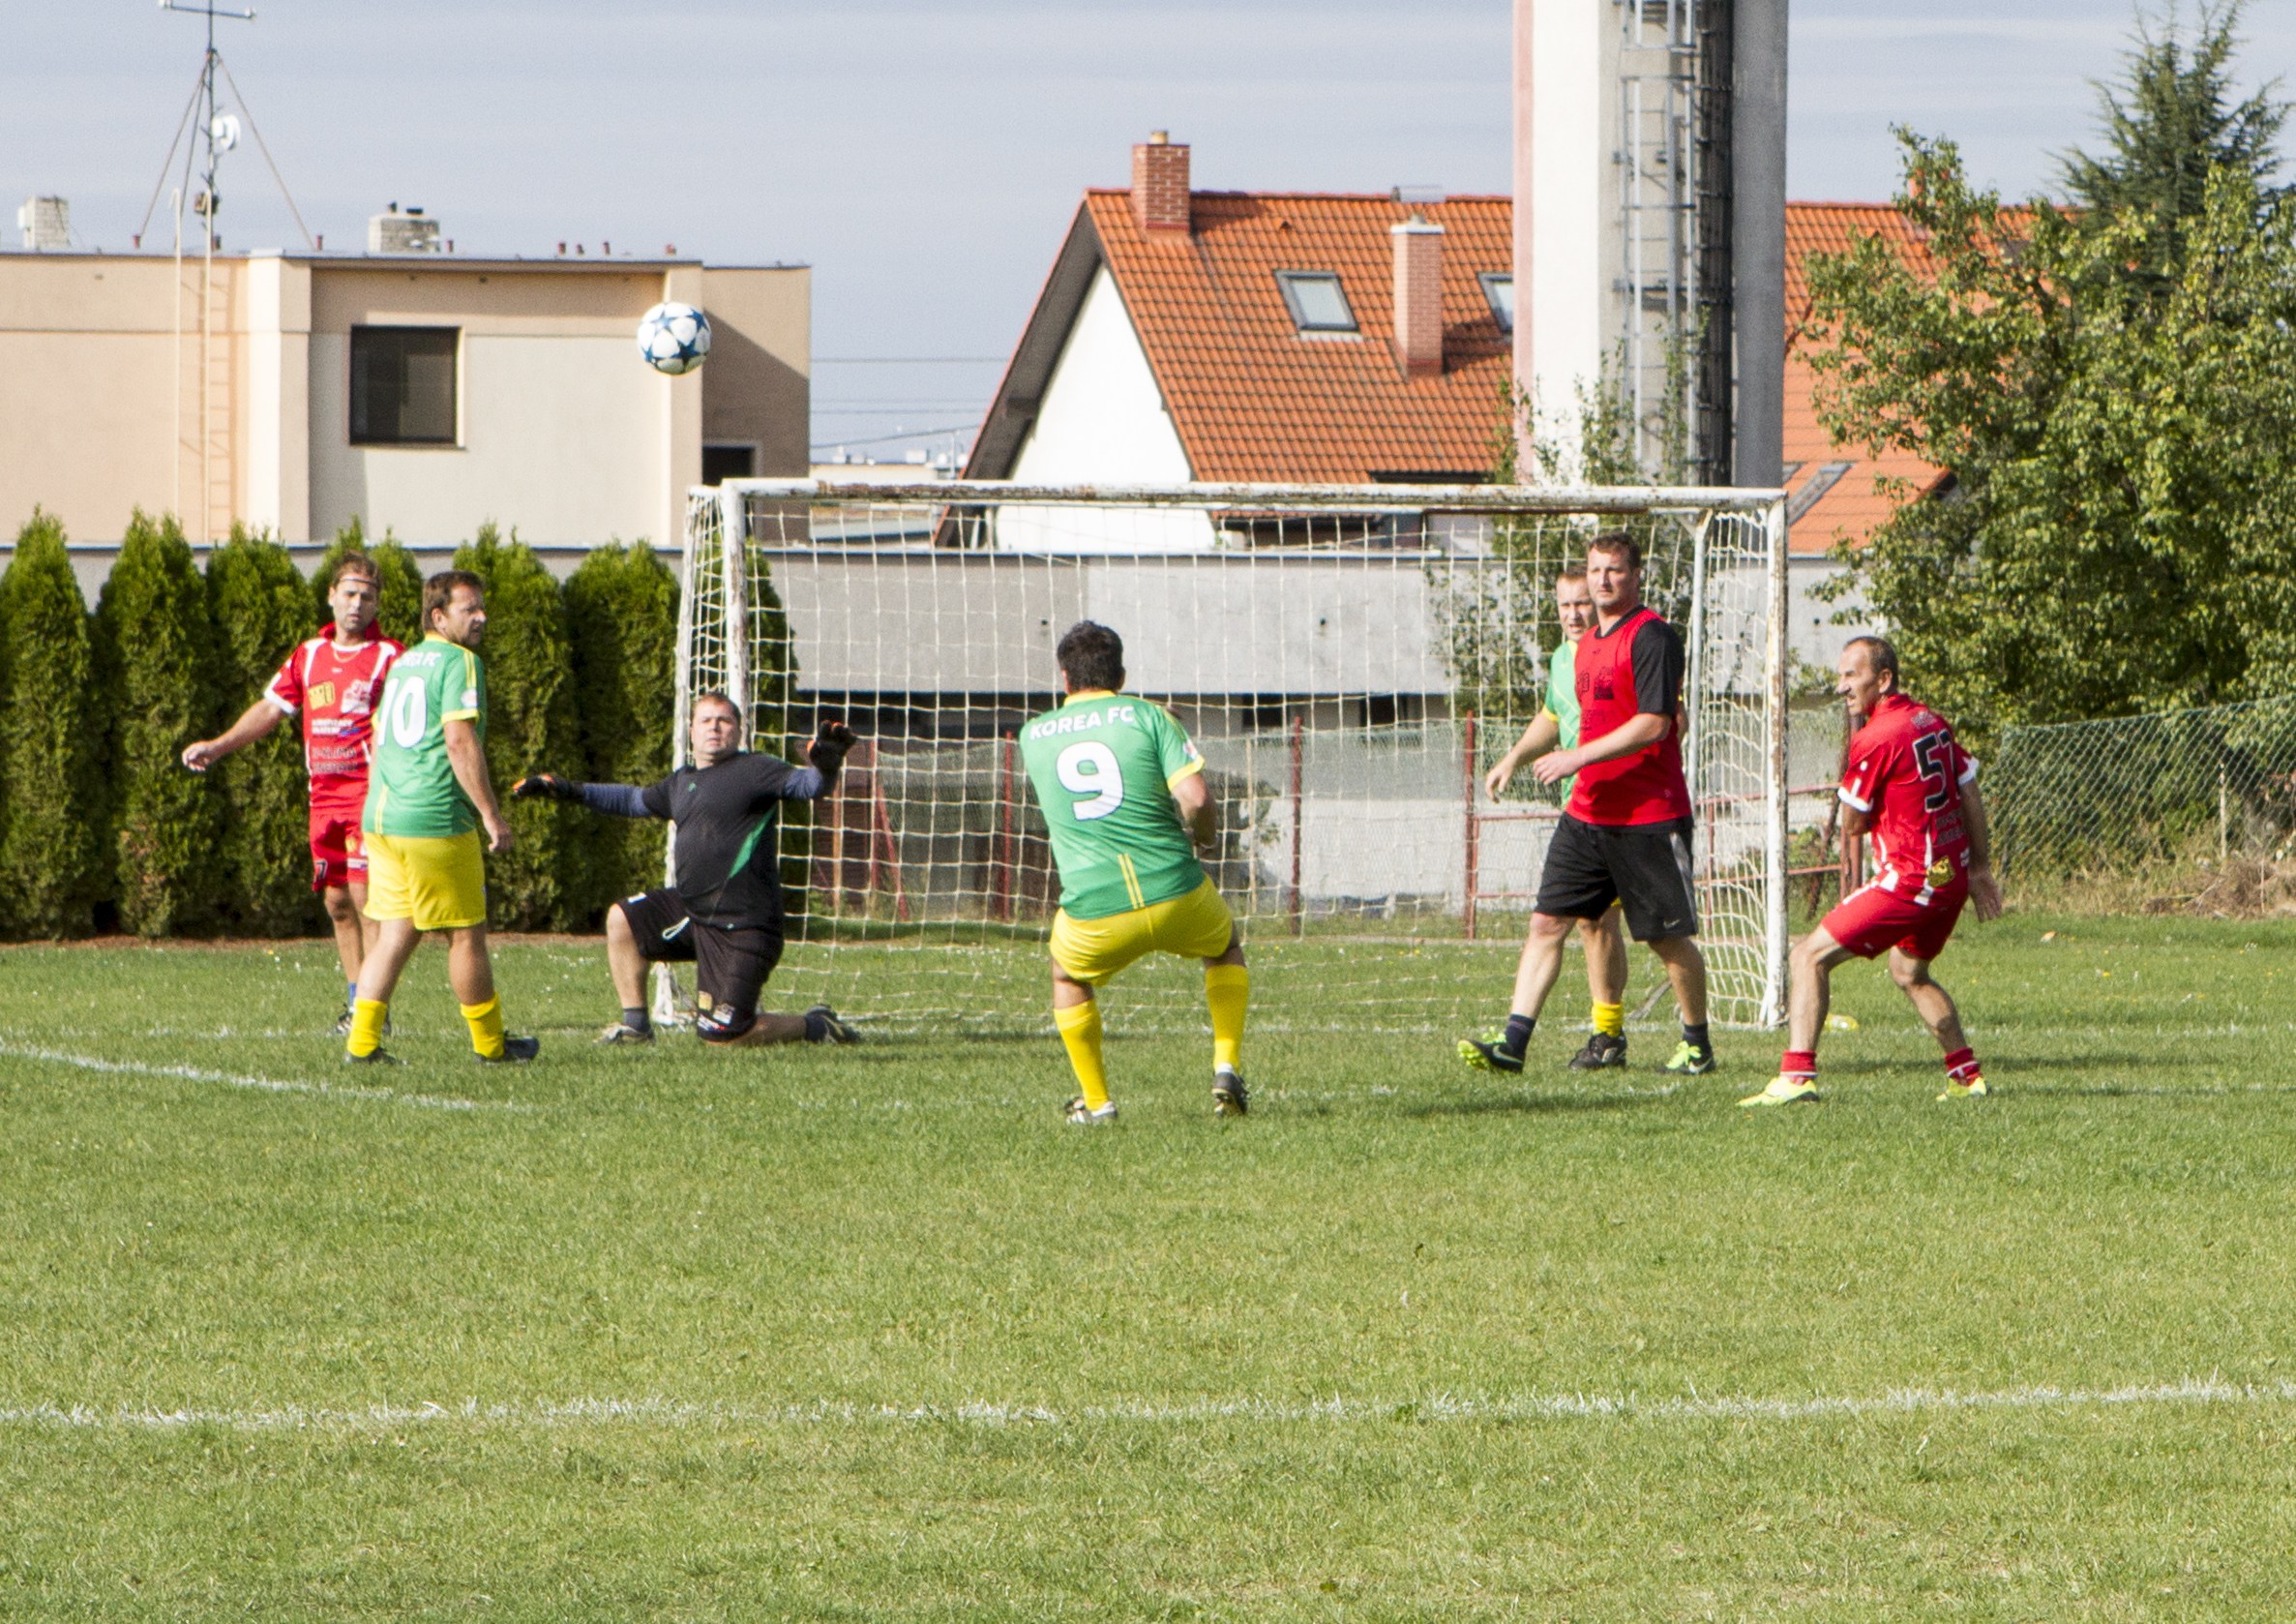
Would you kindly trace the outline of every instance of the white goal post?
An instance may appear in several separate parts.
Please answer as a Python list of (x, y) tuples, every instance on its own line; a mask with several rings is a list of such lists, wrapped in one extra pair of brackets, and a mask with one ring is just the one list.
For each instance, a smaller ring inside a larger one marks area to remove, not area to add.
[[(880, 1027), (1036, 1032), (1049, 1025), (1042, 944), (1059, 890), (1014, 739), (1019, 727), (1058, 700), (1054, 643), (1077, 619), (1100, 619), (1124, 637), (1129, 689), (1169, 707), (1202, 748), (1224, 825), (1212, 874), (1242, 920), (1254, 969), (1254, 1027), (1446, 1030), (1504, 1012), (1515, 947), (1560, 802), (1523, 772), (1500, 803), (1483, 794), (1482, 775), (1540, 710), (1557, 573), (1600, 529), (1626, 528), (1645, 551), (1645, 597), (1685, 633), (1686, 762), (1697, 817), (1695, 857), (1714, 1020), (1750, 1027), (1781, 1020), (1786, 983), (1789, 791), (1786, 523), (1782, 492), (1726, 489), (1348, 485), (1043, 486), (996, 481), (733, 480), (690, 494), (682, 561), (674, 759), (683, 763), (693, 696), (719, 688), (744, 700), (754, 748), (797, 755), (819, 716), (845, 716), (861, 736), (835, 795), (790, 810), (781, 844), (791, 928), (775, 1002), (825, 1002)], [(1142, 964), (1109, 1001), (1111, 1022), (1203, 1019), (1200, 980), (1185, 967)], [(1636, 952), (1630, 1009), (1659, 985), (1655, 961)]]

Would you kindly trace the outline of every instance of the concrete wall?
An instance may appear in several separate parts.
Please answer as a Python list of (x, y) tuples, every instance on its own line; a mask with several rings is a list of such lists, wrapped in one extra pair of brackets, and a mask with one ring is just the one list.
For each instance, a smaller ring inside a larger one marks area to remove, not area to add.
[(1044, 692), (1058, 685), (1053, 647), (1066, 627), (1087, 617), (1114, 626), (1125, 639), (1129, 687), (1148, 693), (1310, 695), (1413, 694), (1447, 696), (1452, 685), (1441, 660), (1423, 560), (1410, 555), (1366, 562), (1331, 556), (1033, 557), (946, 552), (807, 553), (774, 555), (771, 578), (790, 615), (803, 689), (924, 693)]
[[(164, 511), (177, 498), (174, 317), (169, 301), (174, 269), (169, 259), (56, 255), (0, 255), (0, 524), (11, 535), (38, 505), (58, 516), (76, 536), (117, 538), (136, 505)], [(186, 315), (196, 327), (196, 304), (187, 298)]]
[(703, 270), (701, 305), (712, 322), (712, 349), (700, 376), (702, 383), (702, 440), (711, 443), (746, 443), (759, 448), (758, 477), (805, 476), (810, 470), (810, 267), (726, 268), (710, 267)]

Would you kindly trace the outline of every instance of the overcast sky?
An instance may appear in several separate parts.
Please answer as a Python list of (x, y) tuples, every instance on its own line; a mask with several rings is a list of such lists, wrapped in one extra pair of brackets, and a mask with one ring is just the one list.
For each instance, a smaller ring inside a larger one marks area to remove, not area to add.
[[(892, 4), (878, 0), (663, 0), (649, 7), (586, 0), (254, 0), (258, 21), (218, 23), (220, 45), (306, 221), (335, 248), (363, 245), (366, 217), (391, 200), (427, 206), (463, 252), (550, 254), (557, 241), (815, 265), (816, 439), (895, 456), (921, 432), (975, 421), (1085, 186), (1125, 184), (1129, 144), (1158, 127), (1190, 143), (1200, 188), (1380, 190), (1399, 183), (1501, 193), (1508, 189), (1508, 0), (1119, 0)], [(2048, 185), (2056, 154), (2093, 131), (2092, 79), (2113, 74), (2133, 13), (2110, 0), (1793, 0), (1789, 189), (1799, 198), (1882, 199), (1895, 181), (1893, 122), (1958, 138), (1978, 179), (2019, 194)], [(0, 199), (63, 193), (85, 244), (125, 251), (143, 212), (198, 68), (201, 22), (138, 0), (8, 0), (0, 9)], [(252, 141), (227, 159), (221, 225), (228, 247), (295, 245), (300, 238)], [(2251, 0), (2248, 79), (2277, 76), (2296, 61), (2296, 0)], [(164, 193), (146, 244), (168, 241)]]

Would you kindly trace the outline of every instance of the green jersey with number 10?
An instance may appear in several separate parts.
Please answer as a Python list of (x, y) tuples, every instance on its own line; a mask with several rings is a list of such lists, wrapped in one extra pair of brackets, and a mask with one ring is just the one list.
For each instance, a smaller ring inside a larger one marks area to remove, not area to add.
[(1172, 797), (1172, 788), (1203, 767), (1203, 758), (1174, 717), (1155, 704), (1112, 692), (1083, 692), (1027, 725), (1021, 733), (1023, 760), (1046, 821), (1061, 885), (1061, 908), (1074, 919), (1100, 918), (1183, 896), (1199, 887), (1206, 878)]
[(483, 742), (486, 726), (486, 686), (483, 663), (476, 653), (434, 634), (400, 657), (388, 674), (381, 699), (375, 704), (371, 785), (362, 819), (364, 831), (391, 836), (434, 838), (458, 835), (479, 827), (477, 810), (455, 777), (446, 747), (444, 725), (449, 719), (472, 720)]

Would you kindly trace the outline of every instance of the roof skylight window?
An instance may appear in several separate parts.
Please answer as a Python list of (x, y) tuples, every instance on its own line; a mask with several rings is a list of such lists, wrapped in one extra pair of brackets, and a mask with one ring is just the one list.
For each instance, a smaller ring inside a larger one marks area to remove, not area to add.
[(1483, 272), (1477, 276), (1487, 302), (1503, 333), (1512, 334), (1515, 317), (1514, 281), (1510, 273)]
[(1318, 271), (1277, 271), (1276, 278), (1295, 325), (1302, 336), (1317, 334), (1355, 334), (1358, 326), (1336, 273)]

